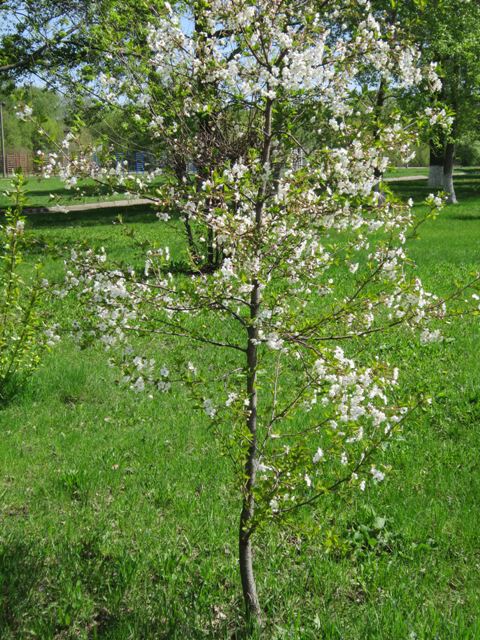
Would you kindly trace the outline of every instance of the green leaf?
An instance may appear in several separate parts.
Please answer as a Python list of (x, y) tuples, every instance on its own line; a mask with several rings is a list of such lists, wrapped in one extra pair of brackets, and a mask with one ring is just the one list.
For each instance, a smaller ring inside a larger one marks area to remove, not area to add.
[(384, 528), (386, 522), (386, 518), (377, 516), (374, 521), (373, 526), (375, 529), (380, 530)]

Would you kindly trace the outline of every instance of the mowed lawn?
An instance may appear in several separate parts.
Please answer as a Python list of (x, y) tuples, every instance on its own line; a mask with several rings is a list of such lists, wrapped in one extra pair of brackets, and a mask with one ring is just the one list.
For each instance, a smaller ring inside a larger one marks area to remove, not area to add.
[[(100, 201), (125, 200), (136, 196), (123, 193), (112, 194), (110, 189), (90, 179), (80, 180), (76, 186), (71, 188), (66, 188), (64, 184), (60, 179), (56, 177), (45, 179), (31, 175), (28, 179), (28, 201), (26, 206), (30, 208), (51, 207), (57, 206), (62, 207), (74, 204), (84, 204)], [(0, 209), (8, 207), (11, 203), (5, 192), (11, 190), (11, 184), (12, 180), (3, 178), (0, 182)]]
[[(236, 563), (239, 497), (232, 488), (232, 471), (210, 431), (206, 417), (194, 412), (180, 391), (150, 399), (118, 387), (104, 351), (94, 348), (78, 351), (67, 338), (47, 358), (25, 388), (0, 414), (0, 636), (1, 640), (96, 638), (122, 640), (159, 639), (242, 638), (242, 601)], [(384, 483), (361, 494), (349, 493), (327, 498), (318, 506), (300, 532), (294, 525), (285, 531), (271, 528), (256, 540), (256, 565), (259, 593), (267, 618), (264, 639), (413, 640), (474, 640), (480, 637), (480, 320), (468, 318), (447, 327), (445, 342), (422, 348), (404, 331), (370, 340), (367, 348), (400, 365), (407, 392), (426, 391), (434, 398), (430, 410), (417, 413), (383, 455), (392, 468)], [(449, 283), (480, 267), (480, 176), (473, 171), (457, 180), (460, 205), (446, 208), (439, 219), (422, 227), (420, 238), (409, 243), (418, 264), (418, 272), (432, 291), (447, 292)], [(36, 215), (28, 219), (28, 231), (33, 241), (28, 260), (43, 257), (48, 277), (61, 280), (64, 249), (79, 244), (105, 248), (117, 260), (140, 265), (140, 257), (115, 219), (116, 212)], [(184, 248), (180, 224), (159, 223), (153, 212), (139, 206), (123, 213), (125, 228), (170, 247), (179, 262)], [(429, 193), (423, 182), (405, 182), (393, 188), (419, 201)], [(82, 313), (71, 301), (61, 301), (55, 311), (63, 319)]]
[[(428, 167), (394, 167), (387, 170), (385, 177), (389, 179), (415, 177), (422, 176), (426, 178), (428, 177), (429, 169)], [(478, 172), (478, 168), (472, 167), (464, 167), (460, 166), (455, 168), (454, 173), (459, 176), (465, 173)]]

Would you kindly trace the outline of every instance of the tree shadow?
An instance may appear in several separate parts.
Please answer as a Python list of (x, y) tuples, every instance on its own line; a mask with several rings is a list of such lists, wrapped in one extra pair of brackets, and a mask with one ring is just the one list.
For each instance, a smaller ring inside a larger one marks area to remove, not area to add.
[(198, 592), (204, 587), (202, 577), (190, 572), (184, 590), (177, 589), (172, 578), (170, 564), (144, 565), (140, 557), (126, 549), (124, 554), (113, 556), (102, 550), (101, 535), (93, 531), (86, 537), (70, 544), (62, 543), (50, 548), (33, 540), (28, 542), (15, 540), (13, 536), (0, 546), (0, 636), (20, 638), (27, 628), (36, 638), (70, 637), (69, 631), (79, 624), (88, 629), (88, 638), (100, 640), (111, 640), (126, 637), (150, 638), (157, 640), (223, 638), (242, 640), (252, 639), (252, 635), (247, 628), (242, 628), (237, 617), (208, 623), (200, 628), (194, 615), (189, 615), (196, 609)]
[(29, 607), (30, 594), (39, 587), (42, 571), (42, 561), (32, 553), (32, 545), (19, 541), (14, 540), (1, 544), (0, 549), (0, 630), (15, 632), (18, 628), (22, 612)]
[[(441, 191), (441, 189), (434, 189), (424, 182), (412, 181), (405, 181), (391, 184), (392, 192), (402, 197), (407, 198), (412, 197), (417, 203), (421, 203), (429, 194)], [(456, 193), (459, 200), (460, 204), (467, 202), (472, 199), (476, 199), (480, 193), (480, 174), (476, 170), (468, 175), (455, 177), (454, 181)]]
[(47, 185), (44, 185), (44, 188), (27, 188), (27, 198), (31, 198), (37, 196), (44, 196), (48, 194), (52, 194), (60, 197), (64, 196), (71, 200), (75, 198), (91, 197), (95, 196), (104, 197), (112, 194), (112, 189), (106, 185), (81, 185), (80, 187), (81, 195), (79, 196), (75, 189), (69, 189), (62, 185), (51, 188)]
[(478, 167), (458, 167), (458, 169), (455, 169), (469, 175), (476, 175), (480, 177), (480, 168)]
[(470, 215), (466, 214), (464, 215), (460, 214), (458, 215), (452, 215), (451, 214), (450, 219), (454, 220), (465, 221), (471, 221), (475, 222), (480, 220), (480, 215)]
[(74, 226), (92, 226), (111, 225), (118, 222), (119, 215), (125, 222), (138, 223), (159, 223), (158, 218), (156, 216), (156, 210), (153, 206), (141, 205), (122, 206), (105, 209), (94, 209), (83, 211), (59, 212), (53, 212), (25, 213), (28, 220), (28, 226), (33, 229), (49, 228), (62, 228)]

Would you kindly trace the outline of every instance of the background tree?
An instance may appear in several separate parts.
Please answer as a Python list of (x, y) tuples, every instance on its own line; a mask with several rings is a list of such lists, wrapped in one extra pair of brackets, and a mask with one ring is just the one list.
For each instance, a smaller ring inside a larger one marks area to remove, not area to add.
[(417, 43), (424, 63), (437, 65), (442, 81), (442, 89), (440, 93), (431, 94), (416, 90), (405, 92), (394, 88), (394, 95), (383, 99), (386, 104), (396, 95), (398, 107), (411, 114), (421, 108), (442, 105), (453, 118), (449, 132), (436, 123), (435, 115), (431, 120), (427, 139), (430, 149), (429, 187), (445, 190), (449, 195), (449, 202), (456, 202), (453, 173), (456, 149), (459, 142), (475, 139), (479, 130), (480, 103), (479, 99), (480, 77), (480, 6), (468, 0), (435, 0), (431, 2), (407, 0), (403, 2), (384, 0), (374, 0), (373, 7), (380, 11), (388, 10), (391, 19)]
[(464, 136), (478, 130), (478, 120), (480, 112), (479, 90), (480, 86), (480, 5), (466, 1), (454, 2), (447, 0), (439, 0), (429, 4), (419, 25), (418, 37), (422, 45), (422, 52), (425, 59), (439, 62), (443, 85), (440, 99), (454, 115), (453, 123), (450, 133), (446, 135), (438, 129), (430, 140), (430, 167), (429, 186), (445, 188), (449, 195), (449, 202), (457, 202), (453, 180), (453, 171), (457, 144)]
[[(45, 146), (45, 136), (39, 133), (39, 126), (45, 131), (52, 145), (63, 138), (65, 131), (65, 103), (59, 95), (53, 91), (32, 86), (25, 86), (0, 94), (0, 99), (5, 103), (4, 114), (5, 146), (7, 150), (14, 151), (25, 150), (33, 153), (38, 149)], [(21, 119), (16, 114), (18, 105), (24, 103), (29, 105), (32, 110), (33, 119), (29, 118)]]
[(0, 75), (3, 80), (24, 78), (26, 76), (36, 75), (43, 80), (53, 82), (57, 73), (75, 68), (78, 63), (89, 58), (92, 52), (91, 45), (87, 36), (91, 26), (98, 21), (102, 13), (104, 2), (100, 0), (4, 0), (0, 4)]

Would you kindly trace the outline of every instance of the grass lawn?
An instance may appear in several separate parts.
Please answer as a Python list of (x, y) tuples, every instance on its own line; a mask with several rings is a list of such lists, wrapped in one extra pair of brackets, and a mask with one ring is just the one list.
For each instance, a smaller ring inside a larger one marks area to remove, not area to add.
[[(388, 170), (385, 177), (388, 179), (400, 178), (404, 178), (416, 176), (423, 176), (427, 177), (429, 172), (428, 167), (395, 167)], [(478, 169), (474, 167), (461, 167), (455, 167), (455, 172), (462, 173), (477, 173)]]
[[(62, 181), (57, 178), (42, 179), (37, 177), (32, 176), (28, 178), (28, 189), (29, 195), (27, 207), (42, 207), (59, 205), (66, 206), (73, 204), (96, 202), (100, 200), (124, 200), (129, 198), (124, 194), (110, 195), (107, 189), (100, 187), (92, 180), (84, 180), (79, 182), (79, 191), (75, 188), (71, 189), (67, 189)], [(3, 193), (11, 188), (11, 180), (7, 179), (0, 179), (0, 209), (9, 206), (11, 203)]]
[(428, 176), (428, 167), (394, 167), (387, 170), (385, 177), (390, 179), (402, 177), (401, 178), (413, 176)]
[[(28, 179), (28, 207), (43, 207), (59, 205), (66, 206), (73, 204), (87, 203), (107, 200), (111, 201), (129, 199), (126, 194), (110, 195), (107, 189), (100, 188), (91, 180), (84, 180), (79, 183), (80, 192), (75, 189), (67, 189), (62, 181), (56, 178), (43, 179), (33, 176)], [(396, 178), (404, 178), (412, 176), (428, 176), (428, 167), (397, 167), (388, 170), (385, 177), (389, 179)], [(11, 204), (8, 198), (4, 196), (5, 191), (11, 188), (11, 180), (0, 178), (0, 209), (7, 207)], [(461, 168), (457, 170), (464, 172), (476, 172), (475, 168)]]
[[(179, 392), (152, 399), (115, 387), (115, 371), (108, 367), (105, 354), (99, 349), (78, 351), (67, 339), (49, 355), (24, 389), (0, 414), (0, 639), (165, 639), (238, 638), (243, 607), (236, 563), (239, 498), (231, 489), (231, 467), (212, 438), (205, 417), (194, 412)], [(368, 348), (400, 363), (407, 390), (427, 389), (435, 399), (429, 412), (418, 413), (384, 454), (392, 469), (384, 483), (361, 494), (349, 494), (325, 499), (316, 509), (310, 534), (271, 529), (257, 542), (256, 568), (259, 592), (268, 620), (263, 639), (408, 640), (474, 640), (480, 638), (480, 363), (480, 327), (477, 320), (466, 319), (447, 328), (447, 341), (420, 349), (405, 333), (370, 340)], [(427, 224), (410, 247), (427, 286), (444, 292), (449, 281), (480, 265), (480, 176), (473, 171), (456, 181), (461, 205), (447, 208), (438, 220)], [(29, 232), (34, 242), (28, 259), (43, 257), (49, 278), (61, 278), (63, 247), (81, 243), (106, 247), (112, 256), (129, 263), (139, 260), (122, 228), (113, 224), (117, 212), (36, 215), (29, 218)], [(170, 245), (173, 255), (180, 259), (184, 245), (179, 226), (159, 223), (152, 212), (137, 206), (124, 213), (125, 224), (142, 236)], [(430, 192), (422, 182), (404, 182), (393, 187), (402, 195), (420, 200)], [(74, 315), (79, 311), (65, 301), (57, 307), (59, 315)], [(34, 184), (38, 197), (43, 188)]]

